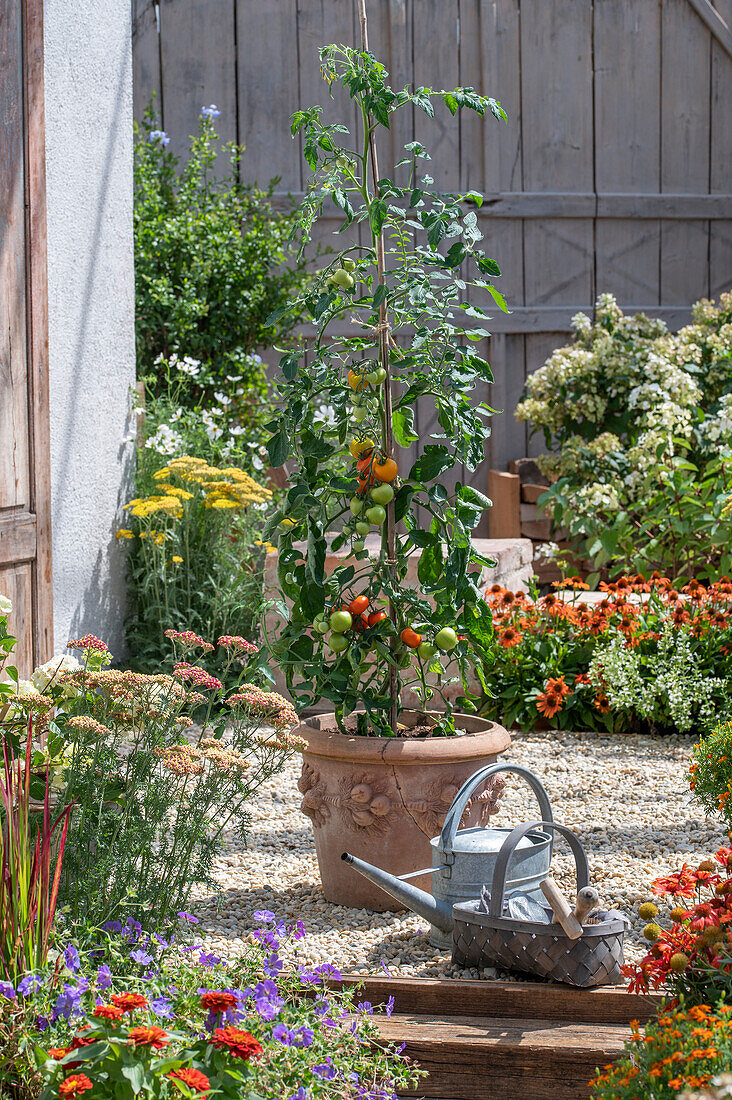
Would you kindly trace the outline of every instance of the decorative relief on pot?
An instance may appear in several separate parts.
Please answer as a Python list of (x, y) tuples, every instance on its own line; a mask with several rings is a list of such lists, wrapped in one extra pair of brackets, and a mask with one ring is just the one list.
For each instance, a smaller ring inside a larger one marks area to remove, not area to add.
[(388, 783), (368, 773), (350, 775), (341, 780), (340, 787), (341, 792), (340, 805), (342, 813), (346, 820), (359, 828), (372, 829), (378, 832), (386, 832), (393, 807), (393, 794)]
[[(407, 809), (420, 817), (420, 827), (430, 836), (436, 835), (441, 830), (446, 815), (462, 784), (459, 778), (452, 777), (439, 779), (427, 787), (422, 798), (410, 801), (405, 804)], [(486, 827), (492, 814), (497, 813), (500, 806), (500, 796), (506, 783), (502, 776), (497, 775), (490, 778), (486, 783), (483, 791), (468, 802), (466, 812), (478, 802), (480, 806), (479, 824)]]
[(301, 776), (298, 782), (298, 788), (304, 796), (300, 806), (301, 812), (310, 818), (315, 826), (323, 826), (331, 815), (330, 800), (327, 794), (327, 789), (318, 772), (310, 764), (303, 762)]

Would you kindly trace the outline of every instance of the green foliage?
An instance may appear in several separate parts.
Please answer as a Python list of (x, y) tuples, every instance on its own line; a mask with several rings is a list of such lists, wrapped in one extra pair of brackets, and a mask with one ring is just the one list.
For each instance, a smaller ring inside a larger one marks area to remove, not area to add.
[(691, 769), (691, 783), (696, 801), (712, 816), (720, 815), (729, 827), (732, 828), (732, 723), (727, 720), (718, 724), (712, 733), (694, 747)]
[[(178, 408), (178, 414), (167, 417), (174, 427), (166, 428), (160, 414), (172, 406), (168, 396), (151, 401), (152, 423), (146, 417), (145, 432), (138, 446), (137, 497), (126, 505), (130, 525), (117, 532), (128, 548), (129, 610), (127, 636), (135, 667), (148, 671), (157, 669), (167, 653), (166, 628), (190, 629), (209, 638), (231, 633), (255, 640), (263, 601), (263, 574), (265, 554), (262, 533), (272, 494), (245, 471), (262, 465), (259, 449), (247, 450), (241, 435), (231, 435), (222, 418), (214, 418), (204, 411)], [(222, 674), (212, 655), (202, 657), (212, 671)]]
[[(101, 922), (122, 907), (135, 914), (153, 911), (161, 920), (184, 904), (197, 883), (215, 887), (210, 871), (224, 828), (235, 827), (245, 833), (247, 823), (246, 801), (264, 780), (278, 771), (286, 757), (297, 745), (286, 732), (298, 721), (294, 709), (279, 696), (248, 686), (225, 701), (222, 682), (186, 660), (176, 664), (172, 674), (153, 675), (104, 669), (109, 660), (105, 644), (89, 635), (71, 644), (83, 650), (84, 664), (47, 678), (41, 697), (28, 691), (18, 704), (21, 714), (26, 705), (46, 715), (51, 705), (55, 711), (48, 725), (47, 770), (52, 771), (57, 813), (72, 807), (60, 885), (60, 900), (78, 920), (88, 913)], [(219, 643), (227, 678), (246, 679), (257, 649), (241, 638), (222, 638)], [(214, 648), (190, 632), (173, 634), (173, 641), (185, 654)], [(184, 733), (193, 726), (192, 713), (200, 719), (190, 743)], [(265, 737), (261, 732), (265, 726), (275, 726), (277, 732)]]
[[(480, 197), (445, 195), (433, 190), (433, 180), (424, 170), (429, 153), (417, 140), (405, 146), (408, 181), (404, 187), (383, 173), (376, 181), (376, 139), (397, 111), (418, 109), (432, 117), (436, 99), (453, 113), (460, 107), (505, 118), (499, 104), (468, 89), (436, 92), (428, 88), (392, 90), (385, 69), (371, 54), (336, 45), (321, 49), (321, 70), (330, 87), (338, 84), (355, 102), (360, 120), (360, 137), (341, 124), (325, 124), (320, 105), (294, 112), (291, 133), (301, 136), (306, 161), (313, 172), (299, 216), (298, 230), (302, 255), (317, 217), (333, 202), (344, 214), (340, 232), (359, 230), (364, 244), (349, 243), (311, 281), (293, 307), (312, 316), (318, 334), (306, 364), (302, 351), (288, 351), (281, 360), (283, 413), (271, 423), (270, 460), (275, 467), (290, 458), (290, 487), (282, 507), (273, 515), (264, 537), (279, 529), (279, 580), (293, 609), (272, 651), (304, 706), (320, 698), (331, 700), (341, 721), (359, 706), (369, 714), (358, 730), (393, 737), (403, 690), (413, 688), (425, 706), (437, 696), (448, 709), (443, 731), (452, 732), (447, 685), (466, 678), (470, 663), (487, 661), (491, 642), (490, 623), (475, 583), (477, 556), (470, 538), (490, 501), (459, 481), (451, 494), (436, 480), (460, 462), (473, 471), (483, 460), (491, 409), (474, 401), (475, 385), (492, 380), (489, 366), (471, 346), (488, 334), (470, 323), (484, 312), (467, 301), (469, 285), (486, 290), (506, 308), (490, 278), (501, 272), (480, 248), (476, 214), (464, 202)], [(437, 427), (409, 471), (403, 468), (399, 450), (415, 441), (414, 406), (422, 398), (434, 404)], [(386, 617), (369, 628), (361, 618), (350, 631), (328, 633), (329, 613), (365, 594), (372, 613), (385, 609)], [(455, 646), (425, 657), (402, 641), (402, 630), (412, 627), (429, 644), (447, 626), (462, 635)], [(371, 511), (372, 493), (385, 482), (395, 489), (394, 501), (386, 501), (386, 519)], [(325, 578), (328, 533), (335, 532), (331, 550), (347, 549), (346, 560)], [(409, 553), (422, 549), (418, 589), (405, 583)], [(313, 411), (325, 401), (332, 412), (328, 425), (314, 425)], [(341, 335), (330, 327), (348, 315), (355, 320), (354, 335)], [(361, 448), (371, 438), (355, 468), (346, 440)], [(363, 546), (369, 528), (381, 537), (373, 550)], [(473, 264), (481, 276), (469, 283), (461, 272)]]
[(302, 280), (302, 266), (289, 258), (287, 243), (293, 218), (274, 211), (269, 200), (277, 179), (265, 191), (242, 181), (245, 166), (243, 146), (227, 145), (222, 149), (229, 163), (224, 175), (217, 170), (216, 130), (210, 114), (202, 114), (198, 134), (191, 138), (189, 158), (181, 170), (176, 157), (166, 151), (164, 137), (150, 108), (143, 128), (138, 128), (135, 149), (135, 213), (136, 329), (138, 376), (147, 376), (159, 356), (169, 359), (174, 354), (199, 360), (202, 370), (183, 395), (191, 404), (213, 396), (215, 389), (229, 390), (228, 376), (242, 377), (247, 390), (262, 394), (266, 389), (262, 365), (248, 357), (264, 340), (266, 317), (285, 302)]
[(722, 294), (718, 307), (703, 299), (694, 308), (694, 323), (671, 335), (663, 323), (641, 315), (625, 317), (610, 294), (598, 298), (594, 323), (581, 313), (574, 320), (575, 342), (558, 350), (527, 380), (527, 395), (517, 408), (517, 418), (532, 422), (555, 452), (541, 457), (538, 464), (555, 481), (540, 501), (557, 526), (566, 526), (577, 554), (612, 572), (659, 570), (682, 582), (693, 576), (709, 578), (732, 572), (729, 519), (722, 510), (730, 491), (729, 462), (732, 446), (732, 294)]

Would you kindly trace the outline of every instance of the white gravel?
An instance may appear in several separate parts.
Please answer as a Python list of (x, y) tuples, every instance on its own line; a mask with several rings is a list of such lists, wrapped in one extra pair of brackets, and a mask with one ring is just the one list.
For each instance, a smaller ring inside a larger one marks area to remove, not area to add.
[[(513, 743), (501, 760), (528, 766), (544, 781), (557, 821), (576, 830), (588, 854), (592, 883), (598, 888), (603, 906), (625, 911), (634, 925), (626, 940), (626, 961), (638, 960), (646, 951), (637, 910), (639, 903), (650, 898), (649, 884), (656, 876), (676, 869), (685, 860), (694, 866), (727, 840), (719, 821), (706, 818), (690, 796), (686, 775), (692, 738), (658, 738), (551, 732), (513, 735)], [(391, 976), (478, 977), (478, 972), (453, 969), (449, 955), (429, 945), (427, 924), (413, 913), (375, 913), (330, 904), (323, 898), (310, 823), (299, 811), (300, 795), (296, 786), (301, 764), (298, 756), (276, 777), (263, 786), (251, 807), (252, 823), (247, 845), (235, 835), (226, 836), (226, 851), (216, 863), (214, 872), (223, 892), (219, 899), (203, 898), (195, 906), (205, 944), (229, 957), (243, 949), (256, 925), (253, 911), (268, 908), (287, 921), (302, 919), (308, 932), (300, 945), (300, 960), (309, 963), (329, 962), (349, 973), (379, 973), (385, 968)], [(508, 776), (505, 797), (496, 824), (515, 824), (538, 815), (530, 790), (517, 778)], [(573, 892), (572, 859), (560, 842), (551, 870), (568, 895)], [(483, 977), (506, 977), (493, 970), (485, 970)]]

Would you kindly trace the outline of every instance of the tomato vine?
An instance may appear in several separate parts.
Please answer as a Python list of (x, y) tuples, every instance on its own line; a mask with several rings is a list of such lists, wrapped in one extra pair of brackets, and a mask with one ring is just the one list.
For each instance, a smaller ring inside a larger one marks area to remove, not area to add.
[[(317, 333), (312, 345), (286, 350), (280, 361), (282, 412), (271, 424), (270, 462), (292, 466), (285, 503), (272, 517), (265, 537), (278, 536), (280, 586), (292, 609), (280, 604), (285, 623), (272, 649), (298, 702), (308, 706), (323, 697), (332, 701), (341, 725), (356, 710), (358, 732), (394, 736), (405, 688), (413, 689), (425, 708), (440, 696), (445, 711), (441, 730), (453, 733), (450, 685), (461, 680), (465, 692), (471, 664), (487, 691), (483, 669), (493, 646), (492, 619), (478, 589), (475, 568), (487, 563), (470, 539), (490, 501), (477, 489), (459, 482), (451, 493), (437, 479), (460, 462), (473, 472), (483, 460), (492, 408), (474, 398), (477, 383), (493, 381), (489, 366), (472, 345), (490, 334), (480, 326), (487, 313), (467, 297), (470, 286), (487, 293), (502, 310), (507, 306), (491, 279), (501, 274), (497, 264), (481, 250), (476, 211), (482, 196), (443, 194), (423, 168), (430, 155), (420, 141), (410, 141), (395, 169), (408, 169), (404, 185), (379, 172), (377, 137), (398, 111), (418, 109), (433, 118), (436, 100), (455, 115), (461, 108), (506, 119), (500, 103), (469, 88), (438, 91), (423, 87), (392, 90), (386, 69), (367, 49), (330, 44), (320, 51), (321, 71), (331, 90), (338, 85), (356, 103), (360, 134), (352, 135), (343, 123), (325, 123), (320, 105), (294, 112), (290, 131), (302, 137), (304, 155), (312, 174), (296, 223), (303, 255), (326, 205), (334, 203), (343, 216), (337, 233), (353, 232), (354, 240), (330, 258), (291, 307), (312, 317)], [(438, 426), (407, 471), (400, 453), (420, 441), (415, 426), (415, 403), (426, 398), (433, 402)], [(409, 554), (420, 552), (417, 588), (406, 583)], [(332, 552), (345, 551), (345, 557), (326, 575), (328, 544)], [(472, 281), (460, 273), (472, 264), (479, 272)], [(327, 406), (327, 422), (318, 424), (317, 409)], [(365, 542), (371, 532), (379, 534), (378, 545)]]

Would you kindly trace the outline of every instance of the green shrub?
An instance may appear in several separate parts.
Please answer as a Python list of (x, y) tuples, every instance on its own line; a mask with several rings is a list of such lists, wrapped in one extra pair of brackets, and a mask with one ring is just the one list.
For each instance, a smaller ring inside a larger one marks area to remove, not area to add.
[(517, 418), (531, 422), (555, 451), (538, 458), (543, 471), (556, 480), (540, 501), (558, 526), (566, 525), (576, 552), (611, 570), (613, 577), (624, 571), (650, 572), (656, 569), (682, 581), (692, 576), (712, 577), (732, 572), (729, 519), (722, 512), (730, 490), (729, 458), (732, 453), (732, 294), (722, 294), (718, 307), (703, 299), (694, 308), (694, 323), (671, 335), (663, 323), (640, 314), (627, 318), (609, 293), (598, 298), (594, 323), (582, 313), (574, 317), (575, 343), (558, 349), (527, 381), (526, 396), (517, 409)]
[(287, 243), (292, 223), (291, 216), (275, 212), (269, 200), (277, 179), (265, 190), (244, 182), (244, 149), (231, 144), (224, 147), (229, 170), (217, 176), (216, 132), (210, 110), (202, 114), (198, 134), (191, 138), (189, 158), (181, 170), (177, 157), (166, 151), (167, 136), (155, 128), (155, 117), (150, 109), (143, 128), (138, 129), (135, 150), (135, 212), (136, 330), (138, 377), (149, 375), (159, 357), (190, 357), (201, 365), (199, 375), (191, 376), (183, 397), (187, 404), (200, 403), (202, 398), (211, 399), (216, 389), (230, 392), (233, 377), (248, 391), (263, 393), (266, 387), (262, 365), (250, 357), (254, 349), (286, 331), (282, 327), (265, 330), (264, 321), (272, 311), (282, 306), (301, 282), (302, 264), (290, 261)]

